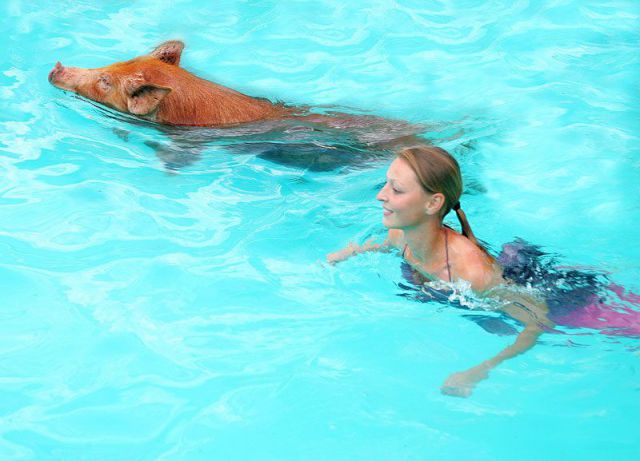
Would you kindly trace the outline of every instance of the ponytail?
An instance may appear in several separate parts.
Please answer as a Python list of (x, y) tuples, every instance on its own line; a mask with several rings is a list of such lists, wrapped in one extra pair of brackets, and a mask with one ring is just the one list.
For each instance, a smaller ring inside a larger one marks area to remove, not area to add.
[(495, 259), (491, 256), (487, 250), (476, 238), (472, 230), (464, 212), (461, 208), (459, 200), (451, 207), (455, 212), (461, 227), (462, 235), (466, 237), (473, 243), (478, 247), (488, 256), (493, 260)]

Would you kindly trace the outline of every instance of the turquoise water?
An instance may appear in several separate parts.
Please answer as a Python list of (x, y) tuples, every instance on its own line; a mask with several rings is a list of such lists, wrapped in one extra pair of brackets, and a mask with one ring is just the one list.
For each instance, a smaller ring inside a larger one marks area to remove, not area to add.
[(93, 67), (143, 54), (164, 40), (178, 38), (187, 43), (181, 64), (200, 75), (250, 94), (293, 103), (356, 111), (425, 125), (424, 134), (458, 156), (468, 188), (462, 202), (476, 233), (495, 249), (519, 236), (557, 254), (565, 265), (598, 268), (633, 292), (640, 292), (640, 248), (636, 226), (640, 219), (639, 133), (640, 7), (635, 1), (452, 2), (376, 1), (347, 3), (330, 1), (174, 2), (4, 2), (0, 86), (0, 273), (0, 459), (15, 460), (561, 460), (636, 460), (640, 455), (640, 360), (637, 338), (615, 337), (584, 329), (545, 335), (533, 350), (498, 367), (467, 400), (443, 396), (438, 389), (446, 377), (490, 357), (513, 341), (513, 337), (489, 334), (453, 307), (402, 298), (400, 260), (396, 255), (367, 254), (332, 268), (323, 264), (325, 255), (350, 241), (383, 236), (375, 193), (384, 176), (386, 160), (318, 172), (258, 155), (247, 142), (278, 141), (279, 137), (220, 130), (191, 163), (171, 169), (149, 144), (172, 146), (165, 133), (96, 107), (50, 86), (46, 76), (55, 63)]

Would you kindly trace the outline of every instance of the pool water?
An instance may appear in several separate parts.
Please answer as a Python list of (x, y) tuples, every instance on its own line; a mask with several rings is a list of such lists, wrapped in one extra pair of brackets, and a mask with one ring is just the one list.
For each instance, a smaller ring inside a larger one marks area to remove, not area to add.
[[(259, 127), (182, 132), (183, 138), (206, 137), (194, 152), (177, 146), (165, 131), (98, 107), (49, 85), (47, 75), (55, 63), (93, 68), (146, 53), (165, 39), (185, 40), (182, 65), (202, 76), (248, 94), (315, 108), (373, 115), (423, 126), (422, 135), (452, 152), (459, 160), (467, 187), (462, 203), (476, 234), (494, 250), (518, 237), (540, 246), (564, 265), (599, 271), (630, 292), (640, 293), (640, 182), (639, 3), (631, 1), (389, 1), (169, 1), (3, 2), (0, 66), (0, 265), (0, 460), (603, 460), (636, 460), (640, 455), (640, 349), (637, 337), (606, 335), (595, 329), (569, 328), (542, 337), (534, 349), (497, 367), (467, 400), (445, 396), (439, 390), (446, 377), (485, 360), (513, 342), (514, 337), (490, 334), (466, 317), (477, 313), (445, 304), (407, 299), (398, 255), (366, 254), (331, 268), (323, 262), (326, 254), (347, 244), (385, 235), (375, 194), (384, 177), (390, 155), (379, 151), (362, 162), (358, 148), (335, 133), (300, 143), (286, 130), (269, 131)], [(335, 166), (313, 168), (315, 159), (338, 151)]]

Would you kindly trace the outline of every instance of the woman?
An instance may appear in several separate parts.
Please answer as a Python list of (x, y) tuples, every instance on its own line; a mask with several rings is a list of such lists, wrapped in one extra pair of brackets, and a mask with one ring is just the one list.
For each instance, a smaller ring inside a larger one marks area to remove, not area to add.
[[(522, 353), (534, 346), (538, 337), (546, 328), (554, 326), (547, 318), (548, 310), (545, 303), (525, 294), (512, 292), (505, 284), (500, 266), (477, 241), (461, 208), (459, 201), (462, 191), (462, 179), (457, 161), (443, 149), (436, 147), (415, 147), (402, 150), (387, 171), (387, 181), (376, 197), (383, 206), (383, 224), (389, 229), (387, 239), (380, 245), (369, 243), (360, 246), (352, 244), (340, 251), (330, 254), (327, 258), (330, 263), (342, 261), (354, 255), (368, 251), (389, 251), (396, 248), (414, 270), (428, 281), (442, 280), (448, 282), (466, 281), (477, 294), (502, 298), (501, 310), (525, 325), (515, 342), (495, 356), (467, 370), (450, 375), (441, 388), (443, 393), (459, 396), (469, 396), (478, 382), (488, 377), (488, 372), (503, 361)], [(452, 210), (456, 213), (462, 229), (461, 235), (443, 224), (443, 218)]]

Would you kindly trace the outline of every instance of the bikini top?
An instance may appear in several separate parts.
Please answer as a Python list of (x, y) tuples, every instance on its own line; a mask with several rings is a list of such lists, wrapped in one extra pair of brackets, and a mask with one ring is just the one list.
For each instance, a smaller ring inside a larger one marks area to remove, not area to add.
[[(448, 280), (451, 284), (452, 280), (449, 261), (448, 246), (448, 232), (445, 226), (445, 249), (446, 265), (448, 276)], [(408, 245), (409, 244), (405, 244), (404, 248), (403, 248), (401, 256), (406, 259), (405, 255)]]

